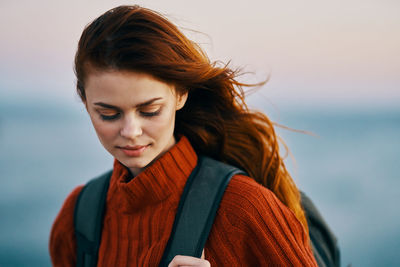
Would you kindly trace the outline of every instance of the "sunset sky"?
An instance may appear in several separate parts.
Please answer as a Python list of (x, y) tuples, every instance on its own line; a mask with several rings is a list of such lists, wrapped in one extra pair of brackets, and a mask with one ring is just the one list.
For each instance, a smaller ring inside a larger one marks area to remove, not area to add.
[(78, 39), (85, 25), (110, 8), (124, 4), (137, 4), (157, 10), (180, 26), (200, 32), (184, 31), (193, 39), (201, 44), (212, 60), (232, 61), (232, 67), (244, 66), (247, 71), (257, 72), (254, 76), (246, 76), (251, 81), (263, 80), (268, 74), (271, 80), (257, 93), (273, 102), (303, 103), (307, 104), (362, 105), (393, 106), (400, 102), (400, 1), (391, 0), (305, 1), (179, 1), (175, 0), (165, 1), (148, 0), (144, 1), (52, 1), (48, 0), (28, 1), (16, 1), (6, 0), (0, 2), (0, 97), (15, 99), (30, 99), (57, 100), (73, 103), (77, 101), (74, 89), (73, 59)]

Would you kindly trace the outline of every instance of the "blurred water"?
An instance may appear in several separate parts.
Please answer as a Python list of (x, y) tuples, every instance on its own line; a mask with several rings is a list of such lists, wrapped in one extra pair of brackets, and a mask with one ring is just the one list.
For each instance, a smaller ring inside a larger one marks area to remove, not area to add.
[[(400, 198), (399, 160), (400, 142), (400, 110), (374, 110), (364, 109), (340, 111), (332, 109), (297, 109), (291, 108), (280, 111), (279, 122), (293, 128), (311, 131), (319, 137), (279, 130), (297, 161), (297, 167), (289, 160), (287, 164), (300, 188), (309, 194), (316, 203), (338, 237), (341, 248), (343, 265), (364, 266), (400, 266), (400, 260), (397, 255), (400, 248), (400, 213), (396, 205)], [(66, 196), (75, 186), (84, 182), (112, 166), (112, 159), (103, 149), (97, 139), (83, 108), (70, 107), (45, 103), (9, 103), (0, 101), (0, 266), (50, 266), (47, 246), (51, 225)]]

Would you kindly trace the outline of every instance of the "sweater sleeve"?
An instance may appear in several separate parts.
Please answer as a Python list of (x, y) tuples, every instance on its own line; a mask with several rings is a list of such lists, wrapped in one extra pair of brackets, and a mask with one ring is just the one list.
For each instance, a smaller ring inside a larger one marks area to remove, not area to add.
[(52, 227), (50, 236), (49, 245), (50, 255), (53, 266), (62, 266), (64, 267), (71, 266), (71, 267), (76, 265), (76, 244), (74, 232), (73, 217), (75, 204), (78, 196), (83, 187), (84, 186), (79, 186), (72, 191), (66, 199), (61, 209), (54, 222)]
[(308, 238), (303, 227), (292, 212), (268, 189), (258, 184), (251, 178), (237, 174), (232, 179), (225, 193), (221, 203), (205, 248), (205, 254), (212, 266), (317, 266), (309, 244)]

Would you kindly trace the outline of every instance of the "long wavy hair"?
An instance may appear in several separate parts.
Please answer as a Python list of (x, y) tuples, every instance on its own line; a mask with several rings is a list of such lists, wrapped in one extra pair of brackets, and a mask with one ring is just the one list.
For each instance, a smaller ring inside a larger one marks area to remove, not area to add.
[(272, 123), (264, 113), (249, 110), (245, 102), (244, 87), (252, 85), (240, 83), (237, 79), (241, 73), (217, 62), (211, 62), (198, 45), (190, 40), (172, 23), (162, 15), (154, 11), (138, 6), (119, 6), (108, 11), (96, 19), (85, 28), (80, 39), (75, 59), (75, 71), (77, 79), (77, 91), (82, 100), (86, 102), (85, 89), (85, 79), (92, 70), (114, 70), (135, 71), (149, 74), (162, 81), (174, 85), (177, 93), (189, 92), (185, 106), (176, 115), (175, 135), (186, 135), (197, 153), (206, 155), (240, 168), (259, 183), (271, 190), (292, 211), (308, 232), (307, 222), (300, 201), (300, 194), (285, 166), (279, 152), (278, 139)]

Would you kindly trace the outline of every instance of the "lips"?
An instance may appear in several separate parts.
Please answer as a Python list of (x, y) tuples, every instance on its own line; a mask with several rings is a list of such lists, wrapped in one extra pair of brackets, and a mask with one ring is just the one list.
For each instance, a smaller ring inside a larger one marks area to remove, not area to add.
[(145, 146), (138, 145), (136, 146), (127, 146), (121, 147), (119, 148), (130, 150), (136, 150), (140, 149), (144, 147), (147, 147)]
[(118, 147), (126, 156), (133, 157), (137, 157), (141, 155), (149, 146), (149, 145), (142, 146), (138, 145), (139, 146), (130, 146)]

